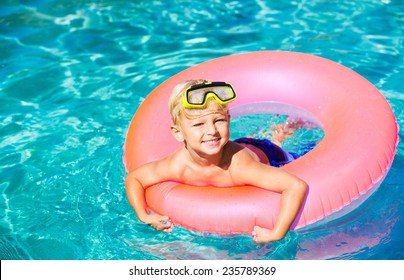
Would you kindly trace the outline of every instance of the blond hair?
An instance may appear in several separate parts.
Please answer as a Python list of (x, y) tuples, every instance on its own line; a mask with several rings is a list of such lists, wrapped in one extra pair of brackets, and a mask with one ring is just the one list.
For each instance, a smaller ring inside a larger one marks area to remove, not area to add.
[(221, 112), (219, 113), (227, 112), (228, 108), (227, 105), (222, 105), (211, 99), (204, 108), (198, 109), (188, 109), (183, 107), (182, 102), (183, 97), (187, 89), (192, 86), (198, 84), (209, 83), (209, 81), (202, 79), (198, 79), (196, 80), (188, 80), (181, 83), (175, 86), (171, 95), (169, 99), (169, 108), (173, 124), (177, 125), (181, 116), (184, 116), (188, 118), (201, 116), (200, 115), (204, 113), (202, 111), (209, 108), (209, 112)]

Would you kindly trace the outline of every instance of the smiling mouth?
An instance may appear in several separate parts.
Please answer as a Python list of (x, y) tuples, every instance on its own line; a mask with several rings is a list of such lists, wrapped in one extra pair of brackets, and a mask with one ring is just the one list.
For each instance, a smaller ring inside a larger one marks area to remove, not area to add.
[(202, 143), (209, 145), (216, 145), (218, 142), (219, 144), (219, 142), (221, 138), (217, 138), (213, 139), (202, 141)]

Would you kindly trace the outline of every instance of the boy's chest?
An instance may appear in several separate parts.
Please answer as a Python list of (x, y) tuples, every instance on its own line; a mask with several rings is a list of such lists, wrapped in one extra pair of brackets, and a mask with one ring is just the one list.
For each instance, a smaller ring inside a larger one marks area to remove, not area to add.
[(203, 186), (210, 185), (218, 187), (232, 186), (233, 185), (231, 176), (229, 170), (218, 168), (220, 167), (207, 167), (209, 168), (203, 167), (205, 168), (192, 169), (188, 169), (185, 175), (186, 179), (186, 183), (199, 186)]

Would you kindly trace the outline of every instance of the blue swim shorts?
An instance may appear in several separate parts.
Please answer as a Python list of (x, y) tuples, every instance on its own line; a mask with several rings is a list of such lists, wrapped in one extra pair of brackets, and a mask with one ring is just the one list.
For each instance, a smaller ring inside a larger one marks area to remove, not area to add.
[(267, 157), (269, 161), (271, 166), (279, 167), (288, 163), (300, 157), (294, 153), (290, 153), (284, 150), (280, 147), (267, 139), (244, 138), (240, 138), (233, 141), (239, 143), (249, 144), (254, 146), (258, 148), (264, 152)]

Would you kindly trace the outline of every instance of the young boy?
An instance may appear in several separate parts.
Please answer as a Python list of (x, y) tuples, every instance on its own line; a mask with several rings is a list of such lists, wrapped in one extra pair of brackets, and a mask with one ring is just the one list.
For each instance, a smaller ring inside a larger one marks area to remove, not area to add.
[(173, 225), (169, 217), (153, 214), (148, 212), (144, 194), (147, 187), (160, 182), (171, 180), (193, 185), (204, 186), (212, 185), (219, 187), (243, 185), (249, 185), (281, 193), (281, 202), (279, 214), (274, 229), (267, 229), (256, 225), (252, 230), (252, 238), (258, 243), (262, 243), (279, 240), (285, 236), (296, 217), (304, 200), (307, 188), (307, 184), (297, 177), (278, 168), (268, 165), (274, 163), (274, 157), (282, 158), (282, 149), (270, 142), (254, 142), (258, 139), (243, 138), (237, 143), (229, 140), (229, 125), (230, 117), (227, 104), (235, 99), (236, 95), (233, 89), (229, 84), (221, 82), (212, 83), (204, 80), (192, 80), (177, 85), (170, 97), (169, 106), (172, 119), (171, 131), (173, 136), (184, 145), (175, 152), (160, 160), (148, 163), (128, 174), (125, 184), (128, 200), (141, 221), (150, 225), (157, 230), (168, 232), (173, 231)]

